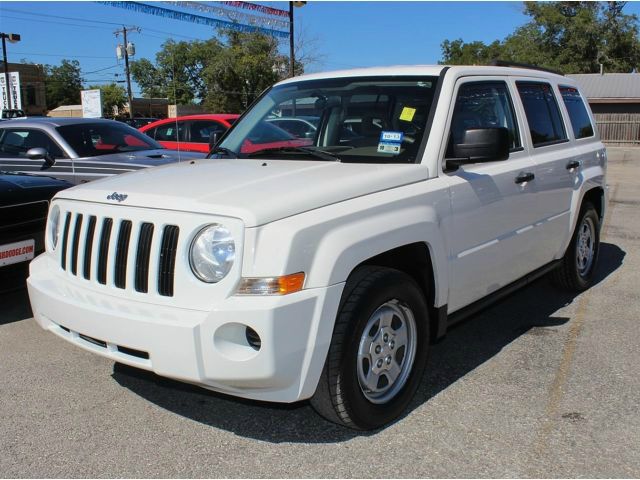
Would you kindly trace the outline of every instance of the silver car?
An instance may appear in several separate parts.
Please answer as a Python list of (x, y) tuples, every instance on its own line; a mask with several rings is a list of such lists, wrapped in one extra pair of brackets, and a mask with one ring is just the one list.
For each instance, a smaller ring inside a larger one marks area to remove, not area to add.
[(204, 157), (203, 153), (185, 152), (166, 149), (148, 136), (121, 122), (102, 119), (64, 118), (35, 118), (12, 120), (0, 123), (0, 170), (40, 174), (55, 177), (77, 184), (103, 177), (152, 166)]

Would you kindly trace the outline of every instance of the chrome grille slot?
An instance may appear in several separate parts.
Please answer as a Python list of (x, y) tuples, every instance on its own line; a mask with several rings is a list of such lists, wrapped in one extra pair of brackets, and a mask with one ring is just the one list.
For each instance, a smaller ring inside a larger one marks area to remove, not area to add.
[(78, 252), (80, 236), (81, 228), (82, 228), (83, 216), (82, 214), (77, 214), (76, 217), (75, 226), (73, 236), (72, 248), (71, 257), (71, 266), (70, 270), (73, 275), (77, 275)]
[(113, 222), (112, 218), (104, 218), (100, 238), (98, 257), (97, 278), (99, 283), (106, 285), (107, 270), (108, 250), (110, 239)]
[(85, 250), (83, 264), (83, 275), (86, 280), (90, 280), (91, 276), (91, 259), (94, 236), (97, 219), (96, 216), (93, 215), (89, 217), (89, 222), (85, 239)]
[(117, 288), (125, 289), (126, 285), (126, 274), (128, 254), (129, 244), (132, 226), (132, 222), (129, 220), (124, 220), (121, 222), (116, 247), (114, 271), (114, 283)]
[(175, 267), (176, 251), (179, 233), (179, 227), (172, 225), (166, 225), (163, 231), (163, 235), (161, 245), (158, 275), (158, 293), (163, 296), (173, 296), (174, 273)]
[(149, 266), (152, 238), (153, 240), (154, 225), (151, 223), (143, 223), (140, 230), (137, 247), (135, 269), (135, 290), (142, 293), (148, 293), (148, 282)]

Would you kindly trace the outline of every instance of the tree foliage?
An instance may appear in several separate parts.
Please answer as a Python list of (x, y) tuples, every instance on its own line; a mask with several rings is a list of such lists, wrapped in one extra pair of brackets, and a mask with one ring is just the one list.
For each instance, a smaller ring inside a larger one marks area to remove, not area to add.
[(142, 89), (143, 96), (148, 98), (157, 97), (167, 97), (172, 103), (189, 104), (198, 101), (205, 97), (207, 93), (207, 86), (203, 79), (202, 73), (212, 59), (218, 56), (222, 48), (222, 44), (217, 39), (213, 38), (205, 41), (179, 41), (167, 40), (156, 55), (155, 64), (146, 59), (131, 62), (130, 67), (132, 77)]
[(497, 40), (489, 44), (479, 41), (466, 43), (461, 40), (445, 40), (441, 45), (443, 59), (441, 63), (450, 64), (485, 64), (496, 58), (541, 66), (570, 73), (597, 73), (601, 63), (607, 72), (629, 72), (640, 64), (640, 47), (638, 17), (622, 13), (626, 2), (561, 2), (525, 2), (524, 13), (532, 19), (502, 41)]
[(208, 110), (227, 113), (244, 111), (262, 91), (280, 79), (288, 69), (288, 61), (277, 52), (277, 41), (271, 37), (259, 34), (230, 31), (226, 33), (228, 40), (227, 44), (204, 70), (203, 75), (208, 88), (207, 95), (203, 99), (203, 103)]
[(80, 71), (80, 63), (76, 60), (69, 60), (63, 59), (59, 66), (46, 65), (45, 70), (46, 100), (48, 109), (52, 109), (62, 105), (76, 105), (81, 103), (81, 93), (83, 80)]
[[(206, 41), (178, 42), (171, 40), (164, 43), (156, 56), (154, 63), (145, 58), (131, 63), (131, 72), (133, 78), (141, 88), (144, 97), (166, 97), (173, 103), (184, 104), (199, 103), (212, 111), (233, 113), (243, 111), (256, 97), (260, 92), (285, 76), (288, 71), (288, 58), (279, 54), (277, 41), (271, 37), (255, 33), (244, 33), (232, 31), (226, 31), (222, 33), (225, 43), (215, 38)], [(297, 73), (303, 73), (303, 62), (296, 62)]]
[(122, 109), (128, 101), (125, 88), (113, 83), (108, 85), (96, 86), (89, 86), (88, 89), (99, 89), (101, 92), (102, 109), (104, 117), (111, 117), (115, 115), (116, 109)]

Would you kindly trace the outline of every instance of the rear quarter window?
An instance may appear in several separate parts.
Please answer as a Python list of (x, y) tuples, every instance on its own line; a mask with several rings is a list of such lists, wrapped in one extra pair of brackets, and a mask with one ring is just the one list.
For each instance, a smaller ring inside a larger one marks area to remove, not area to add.
[(584, 101), (579, 92), (576, 88), (568, 86), (560, 86), (560, 92), (568, 112), (574, 135), (576, 139), (591, 137), (594, 135), (594, 129), (592, 124), (586, 107)]
[(551, 85), (544, 83), (516, 82), (517, 87), (525, 112), (529, 126), (532, 141), (534, 148), (561, 142), (568, 140), (560, 111), (553, 92)]

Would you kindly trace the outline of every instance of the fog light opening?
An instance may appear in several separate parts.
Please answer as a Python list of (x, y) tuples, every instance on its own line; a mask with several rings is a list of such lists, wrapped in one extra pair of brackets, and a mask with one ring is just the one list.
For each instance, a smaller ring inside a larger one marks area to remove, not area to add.
[(260, 337), (257, 332), (250, 327), (247, 326), (245, 330), (245, 334), (247, 342), (254, 350), (259, 351), (261, 347), (261, 341)]

